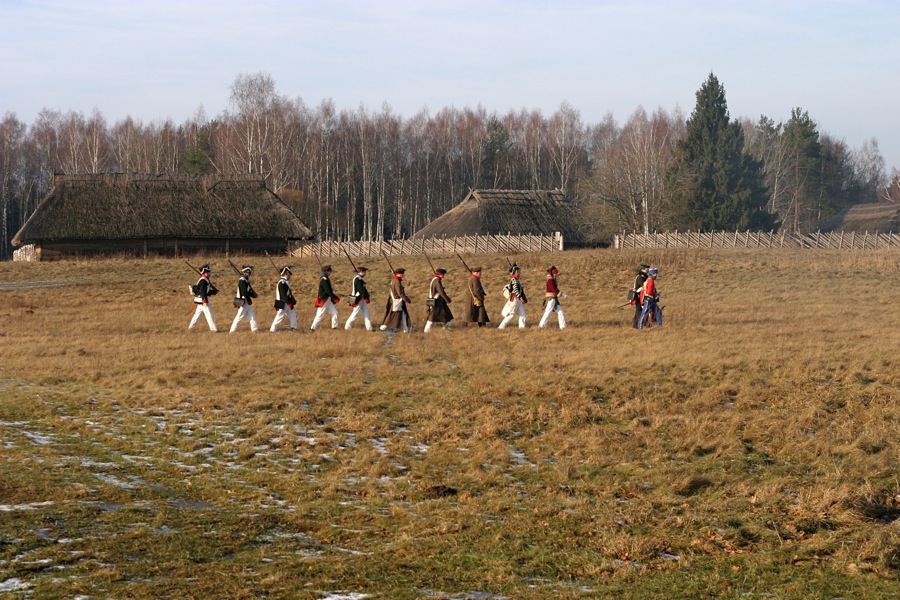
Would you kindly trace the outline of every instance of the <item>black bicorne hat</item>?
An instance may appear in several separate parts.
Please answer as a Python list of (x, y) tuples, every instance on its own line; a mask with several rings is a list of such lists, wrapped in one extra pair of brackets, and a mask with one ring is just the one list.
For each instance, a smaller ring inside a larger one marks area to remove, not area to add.
[(198, 269), (201, 274), (204, 273), (210, 273), (211, 269), (209, 263), (206, 263), (201, 266)]
[(281, 270), (281, 275), (292, 274), (292, 269), (289, 267), (291, 266), (284, 266)]

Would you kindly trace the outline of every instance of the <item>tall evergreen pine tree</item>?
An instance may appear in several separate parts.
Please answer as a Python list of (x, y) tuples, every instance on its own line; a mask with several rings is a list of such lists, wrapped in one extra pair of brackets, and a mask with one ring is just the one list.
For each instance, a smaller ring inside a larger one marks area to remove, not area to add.
[(668, 189), (671, 227), (704, 231), (719, 230), (762, 230), (774, 228), (775, 217), (766, 211), (767, 195), (763, 181), (762, 164), (744, 151), (744, 135), (739, 123), (730, 121), (723, 87), (711, 72), (709, 77), (696, 94), (697, 104), (687, 123), (686, 136), (678, 142), (666, 179)]

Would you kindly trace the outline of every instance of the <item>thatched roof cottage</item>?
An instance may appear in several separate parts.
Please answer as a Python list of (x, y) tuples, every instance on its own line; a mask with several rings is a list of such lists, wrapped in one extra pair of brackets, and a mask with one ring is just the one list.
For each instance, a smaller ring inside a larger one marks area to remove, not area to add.
[(582, 219), (574, 201), (568, 200), (561, 190), (513, 190), (483, 189), (470, 191), (462, 202), (411, 236), (416, 239), (481, 235), (513, 234), (550, 235), (560, 231), (567, 244), (580, 243), (583, 239), (581, 228)]
[(94, 174), (90, 175), (56, 175), (48, 194), (12, 240), (14, 247), (29, 243), (35, 247), (34, 258), (46, 260), (67, 256), (112, 253), (156, 254), (173, 255), (202, 252), (286, 252), (288, 241), (312, 238), (312, 232), (258, 177), (242, 176), (143, 174)]

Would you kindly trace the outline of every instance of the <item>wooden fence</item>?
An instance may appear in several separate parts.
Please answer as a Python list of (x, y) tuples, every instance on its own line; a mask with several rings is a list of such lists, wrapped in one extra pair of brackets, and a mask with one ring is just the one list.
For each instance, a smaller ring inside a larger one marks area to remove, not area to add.
[(676, 232), (644, 234), (635, 232), (629, 233), (624, 232), (615, 236), (614, 247), (618, 249), (679, 248), (793, 248), (816, 249), (867, 249), (900, 248), (900, 233), (858, 232), (819, 232), (804, 234), (784, 232), (722, 232)]
[(399, 255), (443, 254), (460, 252), (465, 254), (494, 253), (551, 252), (563, 250), (564, 244), (562, 233), (557, 232), (551, 235), (503, 235), (467, 236), (444, 238), (411, 239), (384, 241), (303, 241), (292, 244), (288, 253), (295, 257), (308, 257), (316, 254), (321, 257), (343, 257), (345, 252), (354, 257), (369, 257), (380, 256), (384, 253), (390, 256)]

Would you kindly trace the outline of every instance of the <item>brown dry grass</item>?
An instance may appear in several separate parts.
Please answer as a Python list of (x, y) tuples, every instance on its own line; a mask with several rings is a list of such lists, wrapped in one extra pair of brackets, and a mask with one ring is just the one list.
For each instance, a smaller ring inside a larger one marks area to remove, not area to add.
[[(37, 596), (220, 597), (318, 597), (337, 589), (386, 597), (463, 597), (476, 591), (514, 597), (758, 597), (879, 597), (896, 592), (900, 553), (897, 459), (900, 337), (893, 328), (891, 289), (900, 257), (897, 252), (751, 251), (596, 251), (555, 254), (570, 328), (537, 330), (539, 302), (530, 303), (528, 330), (464, 329), (390, 336), (358, 330), (250, 335), (185, 331), (191, 306), (184, 287), (194, 279), (182, 262), (113, 260), (0, 265), (0, 506), (0, 582), (16, 580)], [(648, 259), (660, 267), (666, 327), (637, 333), (629, 328), (630, 308), (619, 309), (637, 263)], [(406, 267), (415, 323), (421, 327), (428, 265), (414, 258), (393, 261)], [(313, 320), (314, 266), (306, 261), (293, 280), (302, 330)], [(505, 257), (482, 257), (491, 316), (498, 322)], [(230, 325), (232, 276), (224, 260), (213, 260), (223, 293), (213, 303), (220, 330)], [(545, 256), (517, 256), (530, 297), (540, 299)], [(260, 325), (270, 324), (273, 278), (256, 256)], [(381, 318), (388, 268), (376, 262), (368, 277), (374, 317)], [(464, 274), (449, 256), (436, 259), (451, 270), (446, 289), (462, 305)], [(337, 264), (336, 290), (349, 288), (350, 269)], [(58, 287), (12, 289), (9, 283), (68, 282)]]

